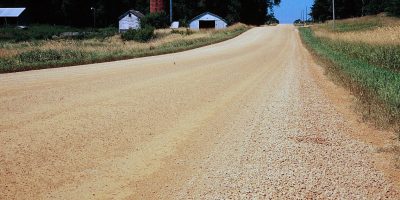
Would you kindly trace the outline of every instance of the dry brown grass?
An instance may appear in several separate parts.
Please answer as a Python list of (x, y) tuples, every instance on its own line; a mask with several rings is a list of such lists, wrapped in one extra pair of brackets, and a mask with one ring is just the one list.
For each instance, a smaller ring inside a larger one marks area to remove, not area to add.
[(332, 22), (329, 22), (323, 25), (313, 26), (312, 28), (316, 36), (319, 37), (348, 42), (357, 42), (370, 44), (385, 45), (387, 44), (392, 45), (400, 45), (400, 22), (399, 18), (387, 17), (384, 15), (379, 15), (377, 16), (368, 16), (360, 18), (356, 18), (341, 20), (337, 22), (338, 29), (334, 32), (330, 27)]
[(361, 32), (357, 31), (347, 32), (332, 32), (325, 29), (321, 29), (315, 28), (314, 31), (317, 37), (321, 37), (330, 39), (335, 40), (339, 40), (349, 42), (359, 42), (371, 44), (385, 45), (386, 44), (392, 45), (397, 44), (395, 45), (400, 45), (400, 26), (395, 26), (393, 27), (381, 27), (373, 30), (363, 31)]
[(359, 23), (363, 23), (376, 22), (383, 26), (389, 26), (396, 25), (400, 25), (400, 22), (398, 18), (392, 17), (388, 17), (386, 14), (382, 13), (383, 14), (373, 15), (368, 16), (353, 18), (345, 19), (338, 21), (341, 23), (352, 24)]
[[(61, 50), (72, 49), (87, 52), (106, 52), (123, 50), (124, 51), (147, 49), (152, 48), (156, 48), (162, 45), (170, 42), (186, 40), (190, 40), (209, 37), (218, 32), (215, 30), (209, 30), (193, 31), (192, 34), (187, 35), (176, 33), (171, 33), (171, 29), (161, 29), (156, 31), (156, 37), (149, 42), (143, 43), (132, 41), (122, 41), (119, 35), (118, 35), (102, 40), (97, 39), (77, 40), (64, 39), (56, 40), (50, 40), (38, 42), (31, 42), (9, 43), (0, 47), (0, 58), (9, 57), (20, 54), (20, 53), (36, 49), (47, 50)], [(228, 31), (244, 25), (238, 24), (228, 28)], [(184, 27), (181, 31), (187, 31)]]
[(18, 54), (18, 51), (10, 49), (0, 49), (0, 58), (3, 57), (11, 57)]
[(76, 65), (111, 61), (157, 55), (182, 51), (191, 49), (219, 42), (235, 37), (249, 29), (248, 25), (238, 24), (225, 29), (217, 31), (213, 30), (189, 31), (185, 29), (178, 31), (173, 31), (165, 29), (156, 31), (154, 38), (148, 42), (144, 43), (122, 40), (120, 35), (116, 35), (107, 38), (77, 39), (38, 40), (26, 42), (0, 42), (0, 73), (4, 73), (37, 69)]

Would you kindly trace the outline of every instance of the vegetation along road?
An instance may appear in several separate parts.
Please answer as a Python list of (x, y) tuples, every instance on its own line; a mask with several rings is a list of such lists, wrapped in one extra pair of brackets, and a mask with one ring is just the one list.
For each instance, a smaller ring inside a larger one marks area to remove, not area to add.
[(295, 198), (400, 199), (398, 187), (399, 176), (390, 167), (392, 163), (379, 148), (386, 145), (394, 134), (376, 130), (360, 121), (350, 108), (352, 97), (342, 89), (330, 82), (302, 44), (297, 30), (292, 26), (281, 25), (276, 27), (262, 27), (254, 28), (231, 40), (205, 47), (180, 53), (107, 63), (7, 74), (0, 74), (0, 199), (226, 199), (231, 197), (236, 199)]

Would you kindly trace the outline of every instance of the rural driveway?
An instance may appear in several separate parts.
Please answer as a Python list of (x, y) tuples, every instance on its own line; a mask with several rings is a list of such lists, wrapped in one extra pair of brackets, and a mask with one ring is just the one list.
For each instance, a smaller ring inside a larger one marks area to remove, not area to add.
[(376, 167), (371, 156), (377, 150), (371, 145), (360, 141), (350, 136), (358, 131), (358, 125), (351, 122), (335, 108), (335, 102), (328, 97), (322, 72), (302, 45), (297, 31), (293, 26), (256, 27), (234, 39), (221, 43), (181, 53), (99, 64), (0, 75), (0, 199), (234, 199), (299, 198), (400, 199), (400, 195), (391, 179)]

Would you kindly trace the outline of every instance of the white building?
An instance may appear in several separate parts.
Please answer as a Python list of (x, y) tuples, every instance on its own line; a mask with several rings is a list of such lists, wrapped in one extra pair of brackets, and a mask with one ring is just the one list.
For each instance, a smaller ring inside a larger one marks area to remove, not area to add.
[(173, 23), (172, 21), (170, 28), (173, 29), (178, 29), (180, 26), (180, 22), (178, 21), (174, 21)]
[(227, 22), (222, 18), (214, 14), (209, 12), (206, 12), (198, 16), (191, 20), (189, 25), (190, 29), (197, 30), (205, 28), (221, 29), (225, 29), (227, 26)]
[(130, 29), (140, 29), (140, 21), (144, 16), (141, 12), (134, 10), (129, 10), (121, 16), (120, 15), (119, 22), (119, 32), (125, 32)]

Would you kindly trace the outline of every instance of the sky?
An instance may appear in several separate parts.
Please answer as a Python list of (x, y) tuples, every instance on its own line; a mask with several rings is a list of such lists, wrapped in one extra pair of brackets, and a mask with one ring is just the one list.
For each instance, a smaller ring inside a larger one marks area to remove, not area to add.
[(276, 18), (280, 21), (281, 24), (289, 24), (293, 23), (296, 19), (300, 19), (302, 11), (306, 12), (305, 11), (307, 6), (308, 13), (310, 13), (310, 9), (313, 4), (313, 0), (281, 0), (281, 3), (279, 7), (275, 7), (274, 9)]

